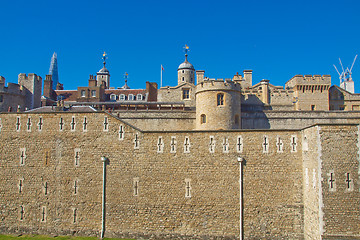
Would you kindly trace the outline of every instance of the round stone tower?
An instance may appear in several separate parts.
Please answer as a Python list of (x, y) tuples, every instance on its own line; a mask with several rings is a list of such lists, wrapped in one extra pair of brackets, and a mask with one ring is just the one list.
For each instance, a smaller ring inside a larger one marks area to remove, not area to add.
[(226, 81), (220, 80), (205, 80), (199, 83), (196, 87), (196, 130), (218, 130), (241, 129), (241, 85), (230, 80), (224, 80)]
[(190, 83), (194, 84), (195, 80), (195, 70), (194, 66), (190, 63), (188, 62), (187, 57), (188, 56), (186, 52), (185, 57), (185, 61), (179, 65), (178, 70), (178, 85), (185, 83)]

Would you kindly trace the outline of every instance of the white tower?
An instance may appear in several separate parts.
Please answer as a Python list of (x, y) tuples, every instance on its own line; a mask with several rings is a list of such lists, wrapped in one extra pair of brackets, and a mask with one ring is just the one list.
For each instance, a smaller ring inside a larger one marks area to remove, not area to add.
[(190, 83), (195, 84), (195, 70), (194, 66), (190, 63), (189, 63), (187, 59), (188, 55), (187, 53), (189, 48), (186, 44), (184, 48), (185, 50), (185, 61), (179, 65), (178, 70), (178, 85), (185, 83)]
[(97, 73), (97, 79), (96, 77), (97, 82), (97, 86), (101, 86), (99, 85), (103, 84), (105, 85), (105, 89), (108, 89), (110, 84), (110, 75), (108, 69), (105, 67), (106, 63), (106, 54), (104, 51), (103, 58), (103, 65), (104, 65), (102, 69), (100, 69)]

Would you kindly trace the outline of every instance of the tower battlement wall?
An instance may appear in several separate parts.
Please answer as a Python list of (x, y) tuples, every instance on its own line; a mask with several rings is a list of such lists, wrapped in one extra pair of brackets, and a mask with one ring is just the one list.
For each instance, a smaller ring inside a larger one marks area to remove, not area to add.
[(297, 85), (331, 85), (331, 76), (329, 75), (296, 75), (288, 81), (286, 82), (285, 86), (291, 88), (292, 88)]
[(241, 87), (240, 84), (234, 82), (229, 79), (225, 79), (225, 81), (222, 79), (211, 79), (207, 80), (203, 80), (205, 81), (199, 83), (196, 88), (196, 93), (202, 92), (205, 91), (241, 91)]

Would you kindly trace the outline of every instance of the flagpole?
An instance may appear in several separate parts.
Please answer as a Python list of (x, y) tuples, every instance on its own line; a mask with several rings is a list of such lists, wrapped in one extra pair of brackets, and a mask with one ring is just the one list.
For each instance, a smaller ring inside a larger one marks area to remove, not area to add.
[(162, 74), (162, 70), (163, 68), (161, 64), (161, 78), (160, 87), (162, 87), (162, 78), (163, 78)]

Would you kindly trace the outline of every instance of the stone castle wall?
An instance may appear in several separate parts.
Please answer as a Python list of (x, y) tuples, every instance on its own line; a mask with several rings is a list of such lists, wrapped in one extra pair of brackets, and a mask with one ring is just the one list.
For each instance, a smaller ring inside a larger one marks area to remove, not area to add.
[[(316, 216), (312, 215), (307, 219), (304, 213), (304, 179), (302, 131), (296, 130), (276, 130), (190, 131), (142, 131), (110, 115), (103, 113), (62, 113), (47, 114), (1, 114), (0, 151), (0, 165), (2, 169), (0, 190), (2, 197), (0, 201), (1, 216), (0, 231), (4, 233), (20, 233), (25, 231), (29, 233), (58, 234), (98, 235), (101, 228), (102, 165), (101, 156), (108, 157), (106, 183), (106, 237), (130, 237), (151, 236), (158, 239), (170, 238), (207, 239), (237, 239), (239, 234), (239, 155), (245, 159), (243, 170), (244, 234), (246, 239), (304, 239), (304, 221), (316, 222)], [(344, 137), (331, 141), (332, 133), (318, 135), (331, 152), (332, 146), (354, 140), (354, 127), (329, 126), (327, 130), (342, 129)], [(357, 182), (351, 197), (353, 202), (360, 201)], [(343, 214), (342, 209), (331, 208), (332, 214)], [(317, 202), (317, 194), (308, 197), (310, 203)], [(334, 203), (343, 200), (344, 195), (340, 192)], [(308, 143), (309, 153), (317, 149)], [(316, 155), (308, 157), (309, 162), (316, 161)], [(332, 234), (345, 232), (335, 229)], [(357, 234), (355, 228), (351, 228), (353, 235)], [(360, 223), (354, 219), (353, 226)], [(347, 220), (340, 218), (342, 225)], [(331, 224), (331, 219), (323, 219)], [(327, 184), (325, 178), (321, 184)]]

